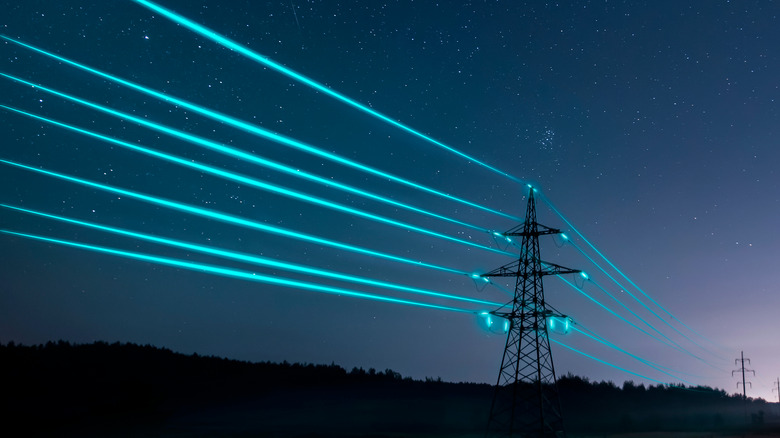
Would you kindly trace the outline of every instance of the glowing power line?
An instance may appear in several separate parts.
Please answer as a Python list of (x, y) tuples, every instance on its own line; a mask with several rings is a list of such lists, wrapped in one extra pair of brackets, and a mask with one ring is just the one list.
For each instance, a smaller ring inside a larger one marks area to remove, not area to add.
[(106, 79), (149, 95), (155, 98), (187, 109), (209, 118), (285, 146), (291, 147), (364, 172), (441, 197), (475, 208), (514, 220), (520, 220), (513, 216), (467, 200), (456, 197), (440, 191), (391, 174), (360, 163), (294, 139), (273, 132), (261, 127), (195, 104), (134, 83), (95, 69), (3, 35), (0, 35), (1, 38), (13, 43)]
[(671, 377), (692, 385), (693, 384), (665, 370), (662, 366), (631, 353), (613, 343), (608, 341), (589, 330), (585, 331), (581, 330), (576, 327), (572, 327), (572, 329), (597, 342), (631, 357), (640, 362), (657, 370), (658, 371)]
[[(582, 255), (586, 258), (604, 274), (610, 279), (627, 294), (648, 311), (678, 334), (700, 348), (718, 358), (725, 359), (714, 353), (686, 335), (663, 318), (659, 314), (653, 310), (632, 293), (616, 279), (610, 274), (598, 263), (574, 242), (570, 239), (567, 238), (563, 239), (572, 246)], [(653, 329), (658, 332), (658, 330), (625, 306), (620, 300), (610, 294), (601, 286), (591, 280), (595, 284), (603, 291)], [(648, 296), (629, 279), (623, 275), (634, 287), (647, 297), (660, 308), (674, 318), (671, 314), (662, 307), (654, 300)], [(596, 250), (599, 255), (617, 271), (620, 272), (614, 265)], [(584, 241), (591, 245), (585, 238), (580, 235)], [(573, 230), (579, 234), (579, 232), (572, 227)]]
[(216, 176), (284, 196), (368, 219), (426, 235), (505, 255), (514, 256), (513, 253), (500, 250), (464, 240), (371, 213), (279, 186), (220, 169), (137, 145), (132, 144), (106, 136), (19, 110), (13, 108), (0, 105), (0, 107), (68, 129), (138, 152), (148, 155), (186, 167), (192, 168)]
[[(155, 130), (188, 142), (197, 146), (202, 147), (230, 156), (251, 162), (255, 164), (299, 178), (311, 181), (370, 199), (474, 229), (484, 232), (491, 232), (484, 228), (425, 210), (345, 184), (309, 173), (303, 170), (295, 168), (219, 143), (172, 128), (168, 126), (152, 122), (146, 119), (122, 112), (37, 84), (25, 80), (11, 75), (0, 73), (0, 75), (5, 77), (77, 103), (100, 111), (122, 119), (131, 121)], [(16, 109), (2, 105), (0, 107), (32, 117), (72, 129), (69, 125), (62, 124)]]
[[(570, 228), (573, 231), (595, 252), (638, 291), (672, 318), (696, 335), (703, 339), (708, 341), (716, 346), (716, 343), (687, 325), (662, 306), (634, 282), (595, 247), (578, 229), (574, 227), (572, 223), (557, 209), (547, 197), (542, 194), (542, 199), (554, 213), (562, 219)], [(708, 351), (708, 350), (697, 343), (691, 340), (695, 344)]]
[(611, 367), (635, 376), (658, 383), (663, 385), (666, 383), (659, 380), (648, 377), (621, 367), (583, 352), (553, 338), (550, 338), (549, 340), (563, 347), (588, 358), (600, 363)]
[(627, 310), (651, 329), (666, 339), (669, 343), (680, 351), (690, 355), (695, 358), (704, 362), (711, 366), (716, 367), (708, 362), (702, 358), (692, 353), (670, 338), (644, 319), (630, 309), (615, 297), (611, 294), (597, 282), (591, 279), (588, 280), (606, 294), (616, 301), (623, 307)]
[(477, 313), (470, 310), (413, 301), (328, 286), (288, 279), (276, 276), (268, 276), (252, 272), (198, 263), (119, 250), (98, 246), (82, 244), (70, 241), (56, 239), (35, 235), (0, 229), (2, 233), (78, 248), (139, 260), (217, 275), (305, 290), (337, 295), (341, 295), (384, 302), (409, 305), (426, 308), (464, 313)]
[(402, 130), (481, 166), (493, 172), (519, 183), (525, 183), (519, 179), (465, 153), (438, 141), (414, 129), (392, 119), (317, 82), (243, 46), (219, 34), (172, 11), (147, 0), (133, 0), (137, 3), (221, 45), (265, 66), (283, 74), (293, 79), (359, 110)]
[(592, 297), (583, 290), (570, 282), (560, 275), (555, 276), (576, 291), (590, 300), (606, 311), (622, 321), (626, 323), (657, 341), (669, 346), (673, 346), (673, 345), (645, 330), (614, 311), (599, 301)]
[(290, 271), (345, 281), (434, 297), (486, 305), (501, 305), (498, 303), (465, 297), (375, 280), (302, 265), (295, 264), (274, 259), (252, 255), (161, 237), (74, 219), (9, 205), (0, 204), (0, 207), (43, 217), (115, 234), (148, 241), (172, 247), (195, 251), (207, 254), (262, 266), (284, 269)]
[[(653, 326), (648, 324), (651, 328), (663, 337), (664, 339), (659, 338), (626, 319), (586, 293), (580, 288), (565, 279), (561, 276), (555, 276), (578, 292), (610, 313), (640, 331), (654, 339), (660, 342), (694, 358), (711, 367), (720, 371), (725, 371), (691, 352), (672, 340), (667, 336), (659, 331)], [(592, 279), (590, 281), (598, 286)], [(646, 321), (642, 320), (646, 325)]]
[(22, 164), (0, 159), (0, 163), (9, 165), (64, 180), (133, 198), (149, 203), (154, 204), (231, 224), (262, 231), (294, 239), (301, 240), (384, 259), (436, 270), (470, 276), (471, 274), (464, 271), (405, 258), (331, 240), (246, 219), (219, 212), (164, 199), (98, 183), (54, 172), (36, 168)]

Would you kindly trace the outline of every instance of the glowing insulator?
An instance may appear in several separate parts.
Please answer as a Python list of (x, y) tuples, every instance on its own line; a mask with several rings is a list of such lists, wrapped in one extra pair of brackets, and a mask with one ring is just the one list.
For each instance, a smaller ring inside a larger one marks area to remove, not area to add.
[(474, 273), (476, 274), (471, 274), (471, 278), (476, 281), (481, 281), (487, 283), (491, 282), (490, 281), (490, 279), (479, 274)]
[(559, 334), (564, 335), (568, 334), (571, 330), (572, 326), (572, 322), (571, 318), (564, 316), (551, 316), (547, 318), (547, 326), (549, 330), (555, 333)]
[(493, 315), (486, 311), (483, 311), (478, 313), (479, 318), (482, 320), (480, 326), (488, 330), (489, 332), (497, 334), (504, 334), (508, 332), (510, 327), (510, 323), (509, 320)]

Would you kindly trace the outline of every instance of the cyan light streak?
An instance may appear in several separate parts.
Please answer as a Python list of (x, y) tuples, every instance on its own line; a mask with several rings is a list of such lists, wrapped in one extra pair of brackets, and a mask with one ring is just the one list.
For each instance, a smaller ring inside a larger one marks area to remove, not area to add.
[(0, 105), (0, 107), (86, 135), (144, 154), (219, 177), (270, 192), (331, 209), (361, 217), (403, 229), (489, 251), (515, 257), (515, 254), (464, 240), (367, 212), (303, 193), (227, 171), (137, 145), (129, 143), (93, 132), (9, 107)]
[(633, 281), (608, 259), (576, 228), (573, 225), (552, 203), (545, 195), (540, 193), (542, 199), (556, 215), (558, 215), (569, 227), (573, 231), (595, 252), (617, 272), (637, 290), (649, 300), (657, 306), (663, 311), (687, 329), (701, 338), (715, 345), (723, 347), (695, 330), (676, 317), (662, 306), (655, 300), (646, 293), (637, 285)]
[(98, 230), (164, 245), (248, 263), (311, 275), (390, 289), (405, 292), (424, 295), (432, 297), (473, 303), (485, 305), (501, 305), (498, 303), (448, 294), (441, 292), (417, 288), (360, 277), (286, 262), (278, 260), (201, 245), (132, 231), (88, 222), (5, 204), (0, 204), (1, 207), (25, 213)]
[(482, 161), (452, 147), (442, 143), (414, 129), (394, 120), (313, 80), (243, 46), (219, 34), (172, 11), (147, 0), (133, 0), (139, 4), (156, 12), (172, 21), (193, 31), (200, 35), (265, 66), (342, 102), (402, 130), (481, 166), (493, 172), (519, 183), (523, 184), (523, 181)]
[[(634, 324), (605, 305), (588, 294), (581, 288), (578, 287), (567, 280), (561, 275), (557, 275), (555, 276), (576, 291), (584, 296), (599, 306), (613, 315), (637, 329), (643, 333), (667, 345), (672, 346), (676, 345), (671, 344), (672, 340), (665, 341), (648, 332), (640, 327)], [(653, 329), (667, 339), (668, 338), (645, 321), (628, 308), (625, 308), (635, 316)], [(491, 283), (497, 287), (510, 295), (514, 296), (513, 292), (495, 283)], [(585, 273), (581, 271), (580, 276), (586, 280), (590, 280), (589, 276)], [(514, 242), (509, 242), (514, 246), (522, 250), (521, 245)], [(600, 289), (616, 300), (618, 300), (602, 288)], [(540, 260), (543, 266), (548, 267), (544, 262)], [(600, 286), (594, 282), (598, 286)]]
[(655, 369), (660, 372), (680, 381), (693, 385), (692, 383), (667, 371), (668, 369), (645, 359), (629, 352), (606, 340), (599, 336), (595, 335), (595, 333), (588, 333), (575, 327), (572, 327), (573, 330), (591, 339), (637, 360), (646, 365)]
[(626, 305), (615, 296), (604, 288), (598, 283), (591, 279), (589, 275), (582, 271), (581, 275), (584, 281), (588, 281), (595, 285), (598, 288), (624, 309), (630, 313), (639, 320), (649, 327), (657, 331), (650, 323), (645, 320)]
[(0, 35), (3, 39), (103, 78), (151, 96), (155, 98), (187, 109), (204, 116), (285, 146), (291, 147), (364, 172), (444, 198), (507, 218), (518, 221), (522, 219), (437, 190), (391, 174), (360, 163), (302, 142), (273, 132), (261, 127), (195, 104), (131, 82), (95, 69), (3, 35)]
[(227, 223), (258, 230), (298, 240), (306, 241), (339, 249), (426, 268), (463, 275), (472, 275), (464, 271), (405, 258), (327, 239), (308, 234), (282, 228), (210, 210), (135, 192), (90, 181), (5, 160), (0, 159), (1, 163), (72, 182), (104, 191), (118, 194), (150, 203)]
[(628, 320), (624, 317), (603, 304), (599, 301), (592, 297), (583, 290), (567, 280), (560, 275), (555, 276), (576, 291), (590, 300), (609, 313), (643, 333), (656, 340), (668, 346), (674, 347), (675, 346), (649, 332)]
[(551, 338), (550, 337), (550, 341), (555, 343), (563, 347), (581, 355), (588, 358), (600, 363), (611, 367), (635, 376), (651, 381), (664, 385), (667, 383), (643, 375), (626, 369), (619, 366), (593, 356), (576, 349), (555, 339)]
[(35, 235), (0, 229), (0, 232), (36, 240), (103, 253), (164, 265), (228, 277), (323, 293), (414, 306), (426, 308), (464, 313), (476, 313), (475, 311), (408, 300), (400, 299), (379, 295), (288, 279), (276, 276), (268, 276), (251, 272), (169, 258), (161, 257), (91, 245), (82, 244), (70, 241), (56, 239)]
[(633, 315), (646, 325), (652, 330), (661, 336), (674, 346), (679, 350), (687, 353), (692, 355), (698, 359), (703, 360), (686, 349), (663, 333), (654, 326), (648, 322), (625, 305), (613, 295), (611, 294), (603, 287), (597, 282), (590, 278), (585, 279), (590, 282), (599, 289), (621, 305), (625, 309), (627, 310)]
[[(592, 283), (609, 296), (620, 304), (633, 315), (665, 339), (662, 339), (639, 327), (589, 295), (583, 289), (578, 287), (567, 280), (560, 275), (555, 276), (581, 294), (605, 310), (643, 333), (660, 342), (666, 345), (674, 348), (720, 371), (725, 371), (710, 363), (686, 349), (660, 331), (627, 307), (615, 297), (588, 276), (584, 271), (579, 274), (583, 279)], [(569, 238), (562, 234), (565, 241), (573, 244)], [(587, 257), (585, 253), (580, 250), (581, 253)], [(593, 260), (589, 258), (594, 264), (598, 266)], [(516, 243), (514, 245), (519, 247)], [(602, 270), (606, 274), (608, 274)]]
[[(4, 77), (30, 86), (71, 101), (100, 111), (122, 119), (131, 121), (198, 146), (226, 155), (248, 161), (266, 168), (278, 171), (298, 178), (307, 180), (397, 207), (488, 233), (492, 232), (482, 227), (464, 222), (403, 203), (360, 189), (309, 173), (256, 155), (179, 130), (119, 111), (37, 84), (22, 79), (8, 74), (0, 73)], [(33, 117), (37, 116), (12, 108), (0, 105), (5, 108)], [(60, 126), (70, 128), (70, 126), (62, 124)], [(43, 121), (50, 120), (39, 117)]]
[[(684, 375), (693, 377), (701, 379), (704, 378), (702, 375), (689, 373), (677, 370), (650, 361), (646, 361), (662, 369), (670, 372), (675, 373), (675, 376), (680, 375)], [(615, 345), (597, 334), (592, 330), (589, 329), (578, 323), (575, 323), (583, 330), (593, 336), (599, 339), (612, 345)], [(690, 382), (685, 382), (690, 384)]]
[[(584, 332), (575, 327), (571, 327), (575, 330), (592, 339), (609, 347), (619, 351), (657, 370), (674, 378), (690, 383), (679, 377), (664, 370), (666, 368), (635, 355), (599, 337), (593, 333), (592, 335)], [(615, 316), (651, 337), (665, 344), (670, 345), (661, 339), (656, 337), (627, 320), (584, 292), (578, 287), (567, 280), (563, 276), (557, 275), (562, 281), (595, 303)], [(492, 282), (490, 283), (508, 294), (513, 295), (512, 292), (497, 283)], [(569, 348), (568, 346), (564, 345), (565, 347)]]
[[(507, 294), (512, 297), (514, 297), (514, 292), (505, 287), (498, 283), (494, 282), (491, 279), (490, 284), (494, 286), (503, 292)], [(507, 305), (509, 304), (504, 304)]]
[[(609, 296), (620, 304), (633, 315), (665, 339), (659, 338), (628, 320), (586, 293), (583, 289), (578, 287), (567, 280), (560, 275), (556, 275), (556, 277), (587, 298), (605, 310), (645, 334), (656, 340), (674, 348), (699, 360), (715, 368), (718, 368), (684, 348), (650, 324), (640, 316), (627, 307), (615, 297), (593, 280), (586, 274), (586, 273), (580, 272), (581, 277), (592, 283)], [(502, 287), (498, 287), (509, 293), (510, 291)], [(564, 234), (564, 240), (571, 241)], [(514, 246), (519, 246), (513, 243)]]
[(643, 329), (607, 307), (586, 293), (580, 288), (566, 280), (561, 275), (556, 275), (559, 279), (601, 307), (613, 315), (654, 339), (696, 359), (707, 365), (720, 371), (726, 371), (712, 364), (691, 352), (670, 339), (668, 337), (651, 326), (653, 330), (659, 333), (664, 339), (659, 338)]
[[(585, 257), (604, 274), (626, 293), (647, 310), (678, 334), (703, 350), (724, 361), (726, 359), (711, 351), (680, 331), (648, 306), (636, 296), (632, 293), (610, 274), (598, 263), (576, 244), (570, 239), (566, 238), (563, 240), (573, 246), (579, 253)], [(603, 288), (597, 284), (597, 286), (626, 308), (625, 305), (616, 298), (610, 294)], [(655, 330), (658, 331), (643, 319), (639, 318), (641, 320), (646, 324)], [(631, 313), (638, 317), (632, 310)]]

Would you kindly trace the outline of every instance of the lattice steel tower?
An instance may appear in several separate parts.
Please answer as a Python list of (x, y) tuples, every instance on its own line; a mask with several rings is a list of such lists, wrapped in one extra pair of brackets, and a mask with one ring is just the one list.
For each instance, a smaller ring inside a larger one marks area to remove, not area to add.
[[(508, 334), (491, 410), (486, 437), (565, 437), (547, 326), (548, 317), (566, 317), (556, 314), (546, 306), (543, 289), (543, 276), (581, 272), (543, 261), (540, 257), (539, 236), (561, 233), (560, 231), (537, 223), (534, 195), (535, 189), (531, 188), (529, 192), (525, 222), (502, 234), (506, 237), (517, 236), (522, 237), (519, 260), (486, 273), (483, 277), (505, 276), (516, 277), (516, 285), (513, 300), (491, 314), (507, 319), (509, 323)], [(511, 306), (511, 311), (501, 311)]]

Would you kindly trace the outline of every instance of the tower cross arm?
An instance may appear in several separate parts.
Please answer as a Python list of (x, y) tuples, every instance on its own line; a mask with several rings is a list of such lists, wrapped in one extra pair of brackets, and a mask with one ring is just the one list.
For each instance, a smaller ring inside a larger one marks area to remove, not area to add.
[[(489, 272), (479, 275), (482, 277), (515, 277), (521, 275), (521, 270), (519, 269), (520, 261), (518, 260), (504, 265)], [(541, 263), (543, 267), (541, 271), (537, 273), (540, 275), (552, 275), (575, 274), (582, 272), (579, 270), (567, 268), (556, 264), (542, 261)]]
[(545, 269), (543, 270), (542, 275), (553, 275), (574, 274), (581, 273), (582, 271), (561, 266), (553, 263), (547, 262), (541, 262)]
[(518, 259), (517, 261), (511, 262), (495, 269), (491, 271), (480, 275), (482, 277), (496, 277), (519, 276), (519, 266), (520, 262)]
[(529, 237), (545, 235), (561, 234), (561, 230), (549, 227), (542, 224), (536, 223), (536, 229), (532, 231), (528, 231), (524, 223), (512, 228), (501, 234), (504, 236), (529, 236)]

